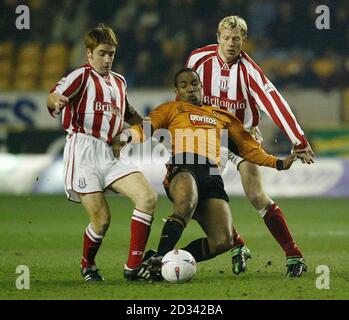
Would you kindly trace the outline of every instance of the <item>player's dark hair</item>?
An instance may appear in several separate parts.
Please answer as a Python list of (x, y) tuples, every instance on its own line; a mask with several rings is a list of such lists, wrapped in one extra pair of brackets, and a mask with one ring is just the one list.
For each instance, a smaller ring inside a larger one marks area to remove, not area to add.
[(199, 80), (200, 82), (200, 77), (198, 73), (193, 69), (188, 67), (184, 67), (186, 68), (183, 68), (177, 71), (174, 77), (174, 85), (177, 89), (178, 83), (177, 83), (179, 75), (185, 72), (191, 72), (195, 73), (197, 77)]

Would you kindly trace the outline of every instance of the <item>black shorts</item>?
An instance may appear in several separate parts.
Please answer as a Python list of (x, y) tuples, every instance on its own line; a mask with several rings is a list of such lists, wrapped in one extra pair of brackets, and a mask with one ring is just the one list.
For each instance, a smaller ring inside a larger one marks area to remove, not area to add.
[(172, 180), (178, 173), (183, 172), (187, 172), (191, 174), (195, 179), (197, 184), (199, 200), (211, 198), (216, 198), (226, 200), (224, 201), (229, 202), (229, 199), (224, 189), (224, 183), (221, 175), (214, 175), (210, 174), (210, 170), (213, 166), (209, 164), (168, 164), (167, 167), (167, 173), (166, 177), (164, 181), (164, 187), (168, 197), (172, 202), (169, 192), (169, 187)]

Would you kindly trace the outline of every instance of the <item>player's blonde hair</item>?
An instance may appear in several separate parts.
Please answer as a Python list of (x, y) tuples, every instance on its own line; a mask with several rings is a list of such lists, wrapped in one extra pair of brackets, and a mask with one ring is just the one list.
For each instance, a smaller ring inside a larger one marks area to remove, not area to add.
[(86, 49), (90, 49), (92, 51), (99, 45), (103, 43), (104, 44), (108, 44), (113, 46), (118, 47), (118, 41), (114, 32), (111, 28), (106, 26), (102, 24), (99, 24), (98, 26), (88, 31), (86, 35), (85, 36), (85, 45)]
[(240, 28), (242, 34), (246, 39), (248, 29), (247, 24), (245, 20), (239, 16), (227, 16), (220, 21), (218, 25), (218, 35), (219, 37), (223, 29), (229, 29)]

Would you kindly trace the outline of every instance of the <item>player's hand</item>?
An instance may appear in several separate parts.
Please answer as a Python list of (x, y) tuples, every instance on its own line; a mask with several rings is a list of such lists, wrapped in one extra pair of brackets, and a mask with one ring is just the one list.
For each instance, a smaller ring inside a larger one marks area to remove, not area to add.
[(297, 154), (297, 158), (301, 159), (302, 163), (306, 163), (309, 164), (314, 163), (314, 160), (315, 154), (312, 149), (309, 143), (308, 143), (306, 147), (302, 149), (298, 148), (297, 147), (296, 145), (293, 149), (293, 151)]
[(69, 103), (69, 98), (63, 95), (61, 95), (54, 93), (54, 108), (55, 106), (54, 112), (57, 116), (58, 115), (60, 114), (62, 109)]
[(113, 152), (114, 156), (118, 159), (120, 158), (121, 151), (126, 144), (127, 144), (129, 137), (129, 135), (127, 131), (122, 131), (121, 133), (113, 138), (112, 147)]
[(284, 170), (288, 170), (297, 159), (297, 154), (295, 151), (291, 153), (288, 157), (283, 160), (283, 168)]

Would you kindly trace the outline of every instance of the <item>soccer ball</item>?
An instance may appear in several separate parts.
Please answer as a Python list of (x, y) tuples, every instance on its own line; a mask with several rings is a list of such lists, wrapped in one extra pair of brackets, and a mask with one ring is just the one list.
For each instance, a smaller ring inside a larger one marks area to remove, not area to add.
[(162, 259), (162, 264), (161, 273), (164, 279), (172, 283), (184, 283), (192, 279), (196, 272), (196, 262), (193, 256), (188, 252), (184, 250), (178, 249), (174, 249), (166, 254)]

